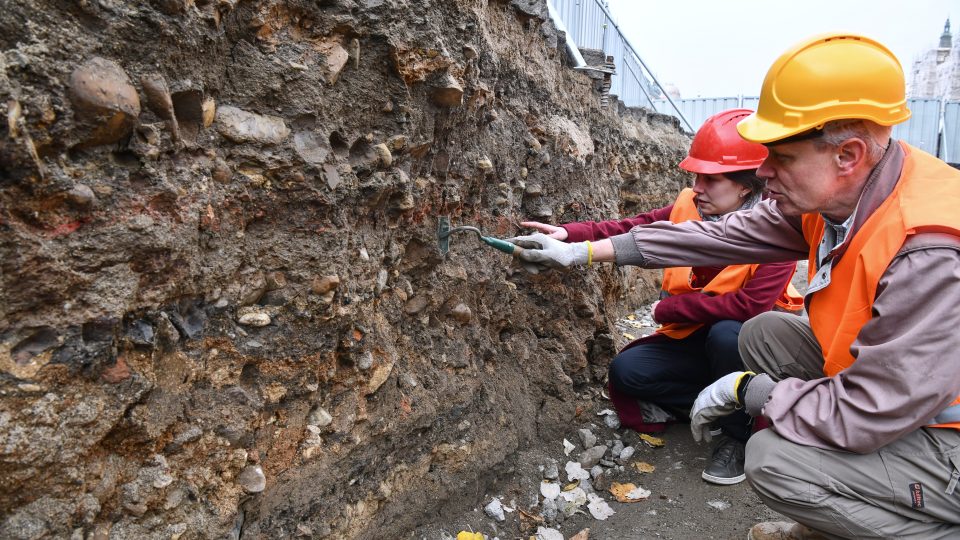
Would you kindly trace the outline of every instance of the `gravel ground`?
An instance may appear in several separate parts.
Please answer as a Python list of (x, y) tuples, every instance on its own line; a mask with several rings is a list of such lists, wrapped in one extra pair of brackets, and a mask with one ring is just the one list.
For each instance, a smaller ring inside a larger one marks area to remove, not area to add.
[[(544, 447), (517, 456), (516, 465), (497, 473), (502, 480), (483, 499), (483, 503), (470, 514), (446, 519), (446, 523), (419, 528), (410, 538), (448, 540), (456, 537), (458, 531), (481, 532), (488, 539), (568, 540), (585, 529), (589, 529), (588, 539), (743, 539), (752, 525), (758, 522), (785, 519), (764, 505), (745, 483), (732, 486), (718, 486), (704, 482), (700, 476), (710, 454), (710, 443), (694, 443), (687, 424), (675, 424), (659, 437), (662, 447), (646, 444), (637, 433), (609, 425), (602, 411), (614, 408), (598, 389), (591, 388), (586, 396), (591, 407), (582, 411), (564, 438), (574, 445), (568, 456), (564, 452), (563, 441), (546, 443)], [(603, 520), (592, 516), (586, 504), (571, 516), (553, 518), (538, 490), (552, 459), (558, 464), (560, 485), (571, 486), (564, 469), (568, 461), (577, 461), (586, 448), (579, 432), (587, 428), (597, 439), (595, 445), (632, 446), (636, 452), (626, 460), (613, 459), (609, 450), (605, 456), (608, 466), (600, 480), (582, 480), (579, 485), (601, 497), (615, 513)], [(651, 333), (654, 328), (648, 304), (617, 322), (619, 348), (633, 339)], [(648, 498), (632, 503), (619, 503), (608, 490), (613, 482), (630, 483), (650, 491)], [(503, 521), (498, 521), (486, 513), (483, 507), (496, 498), (506, 507)], [(805, 268), (801, 268), (794, 285), (802, 292), (805, 288)], [(653, 465), (653, 472), (641, 473), (634, 467), (638, 463)]]

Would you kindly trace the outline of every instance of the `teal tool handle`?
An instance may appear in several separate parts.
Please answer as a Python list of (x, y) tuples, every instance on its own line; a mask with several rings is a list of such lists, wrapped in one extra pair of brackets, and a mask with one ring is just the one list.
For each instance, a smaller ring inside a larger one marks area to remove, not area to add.
[(513, 254), (517, 246), (511, 243), (504, 240), (492, 237), (485, 236), (481, 236), (480, 239), (485, 243), (501, 251), (509, 254)]

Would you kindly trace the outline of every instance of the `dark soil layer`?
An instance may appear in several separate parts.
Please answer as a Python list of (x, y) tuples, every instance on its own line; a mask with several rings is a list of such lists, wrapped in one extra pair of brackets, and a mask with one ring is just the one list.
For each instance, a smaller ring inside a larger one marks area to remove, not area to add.
[(542, 1), (408, 0), (12, 0), (0, 12), (0, 108), (7, 120), (0, 148), (0, 538), (401, 538), (425, 523), (473, 509), (525, 450), (558, 443), (588, 400), (578, 396), (597, 386), (614, 351), (613, 320), (656, 292), (657, 274), (607, 266), (531, 278), (472, 236), (455, 236), (445, 257), (437, 250), (437, 221), (442, 215), (502, 237), (516, 234), (522, 218), (553, 222), (607, 218), (669, 203), (686, 179), (676, 167), (688, 142), (671, 118), (600, 104), (596, 80), (571, 68)]

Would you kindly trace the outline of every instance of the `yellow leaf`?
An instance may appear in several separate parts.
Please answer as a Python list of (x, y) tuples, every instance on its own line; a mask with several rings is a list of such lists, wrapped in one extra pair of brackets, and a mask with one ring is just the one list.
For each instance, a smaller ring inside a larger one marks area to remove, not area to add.
[(579, 479), (578, 481), (572, 482), (566, 485), (561, 489), (564, 491), (570, 491), (578, 487), (579, 485)]
[(656, 437), (651, 436), (647, 434), (639, 434), (642, 441), (651, 447), (661, 447), (665, 444), (664, 440)]
[(635, 336), (632, 335), (628, 333), (623, 333), (623, 336), (631, 340), (636, 339)]
[(487, 540), (481, 533), (475, 533), (466, 531), (462, 531), (457, 534), (456, 540)]
[(630, 503), (637, 502), (644, 499), (645, 497), (632, 498), (627, 495), (636, 490), (637, 486), (631, 483), (625, 483), (623, 484), (614, 482), (609, 489), (610, 493), (614, 495), (618, 502), (625, 503)]
[(631, 314), (626, 316), (627, 319), (631, 320), (631, 321), (636, 319), (635, 315)]
[(634, 462), (632, 465), (638, 472), (643, 473), (651, 473), (655, 471), (655, 466), (651, 464), (644, 462)]

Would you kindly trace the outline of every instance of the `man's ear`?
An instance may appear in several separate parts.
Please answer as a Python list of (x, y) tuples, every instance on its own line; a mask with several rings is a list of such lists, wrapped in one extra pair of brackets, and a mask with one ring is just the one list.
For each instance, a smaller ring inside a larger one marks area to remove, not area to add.
[(840, 144), (836, 151), (835, 158), (839, 175), (844, 176), (852, 175), (862, 165), (867, 161), (867, 145), (862, 139), (854, 137), (846, 140)]

